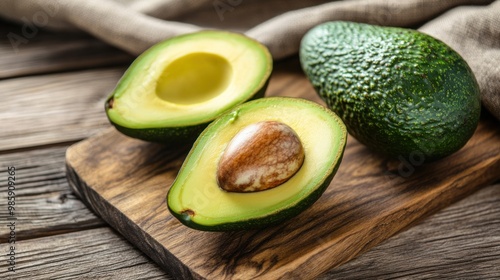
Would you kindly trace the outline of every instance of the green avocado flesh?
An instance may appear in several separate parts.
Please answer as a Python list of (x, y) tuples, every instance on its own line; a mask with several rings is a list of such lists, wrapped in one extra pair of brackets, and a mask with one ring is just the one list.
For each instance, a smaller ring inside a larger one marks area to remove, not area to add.
[(362, 143), (377, 152), (397, 158), (412, 158), (421, 162), (436, 160), (447, 156), (462, 148), (476, 130), (481, 110), (479, 87), (473, 74), (465, 61), (454, 51), (442, 42), (427, 35), (413, 30), (348, 22), (329, 22), (311, 29), (302, 40), (300, 51), (300, 58), (302, 67), (318, 94), (343, 120), (349, 133)]
[(158, 43), (139, 56), (127, 70), (106, 102), (106, 112), (109, 120), (117, 129), (128, 136), (144, 140), (172, 144), (192, 143), (209, 122), (225, 111), (248, 100), (263, 97), (272, 68), (272, 58), (266, 47), (242, 34), (220, 31), (203, 31), (180, 36)]
[[(210, 231), (223, 231), (258, 228), (278, 223), (297, 215), (315, 202), (329, 185), (341, 161), (346, 142), (347, 134), (344, 124), (335, 114), (328, 109), (314, 102), (296, 98), (270, 97), (248, 102), (232, 109), (211, 123), (201, 134), (191, 149), (167, 195), (167, 203), (170, 211), (182, 224), (195, 229)], [(285, 124), (295, 131), (301, 141), (305, 156), (302, 165), (298, 171), (285, 182), (271, 189), (254, 192), (228, 192), (219, 187), (216, 176), (218, 163), (228, 144), (242, 129), (259, 122), (273, 121)]]

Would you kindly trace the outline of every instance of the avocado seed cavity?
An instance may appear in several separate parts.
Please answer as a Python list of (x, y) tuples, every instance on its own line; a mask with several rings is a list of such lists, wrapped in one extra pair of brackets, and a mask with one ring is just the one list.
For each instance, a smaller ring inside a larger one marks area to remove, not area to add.
[(220, 188), (229, 192), (254, 192), (266, 190), (279, 186), (288, 180), (299, 170), (303, 163), (305, 155), (303, 147), (298, 136), (292, 128), (283, 123), (275, 121), (263, 121), (246, 126), (234, 136), (224, 151), (218, 164), (217, 173), (217, 181)]
[(168, 102), (183, 105), (191, 105), (207, 101), (221, 94), (229, 86), (233, 72), (231, 64), (223, 57), (215, 54), (207, 53), (191, 53), (174, 61), (164, 69), (158, 80), (156, 87), (156, 93), (159, 98)]

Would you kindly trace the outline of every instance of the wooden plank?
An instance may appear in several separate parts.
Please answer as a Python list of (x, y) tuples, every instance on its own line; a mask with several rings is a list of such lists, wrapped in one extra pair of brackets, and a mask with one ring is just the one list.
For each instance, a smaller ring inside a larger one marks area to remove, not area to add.
[(399, 234), (350, 262), (325, 274), (321, 279), (337, 279), (341, 280), (360, 279), (500, 279), (500, 184), (489, 186), (464, 200), (443, 210), (415, 227)]
[(0, 21), (0, 79), (38, 74), (42, 74), (95, 67), (99, 67), (117, 65), (127, 65), (132, 61), (133, 56), (108, 45), (97, 39), (80, 32), (51, 32), (38, 28), (36, 30), (29, 30), (21, 25), (13, 24)]
[[(65, 176), (64, 161), (64, 156), (67, 146), (12, 153), (0, 155), (0, 182), (7, 182), (7, 167), (15, 166), (15, 204), (16, 230), (16, 239), (21, 240), (26, 239), (103, 226), (104, 222), (93, 214), (73, 193), (69, 187)], [(4, 189), (0, 193), (0, 204), (4, 210), (0, 211), (0, 220), (6, 221), (8, 216), (7, 205), (8, 190)], [(3, 226), (0, 229), (0, 243), (7, 242), (10, 231), (9, 227)]]
[[(256, 231), (221, 233), (210, 233), (194, 231), (183, 226), (168, 213), (164, 199), (169, 186), (175, 177), (184, 156), (165, 147), (131, 139), (111, 130), (73, 146), (67, 151), (68, 176), (73, 187), (94, 210), (128, 239), (163, 267), (185, 277), (202, 277), (224, 279), (235, 279), (259, 277), (268, 278), (290, 278), (313, 277), (347, 261), (381, 242), (420, 219), (464, 197), (500, 177), (500, 133), (491, 118), (484, 118), (474, 136), (464, 149), (444, 160), (413, 169), (395, 161), (378, 157), (351, 138), (348, 142), (343, 162), (331, 186), (317, 203), (296, 218), (280, 226)], [(269, 95), (280, 95), (285, 93), (304, 92), (306, 98), (316, 98), (312, 92), (305, 89), (311, 86), (302, 75), (283, 75), (280, 79), (288, 79), (278, 93), (272, 87)]]
[[(447, 208), (412, 228), (397, 235), (350, 262), (324, 275), (318, 279), (427, 279), (431, 278), (442, 279), (496, 279), (500, 277), (500, 267), (498, 263), (500, 259), (500, 185), (492, 185)], [(4, 262), (0, 267), (0, 279), (7, 279), (40, 279), (66, 278), (94, 279), (115, 279), (123, 275), (132, 275), (135, 280), (141, 277), (156, 279), (169, 279), (168, 271), (164, 271), (107, 227), (91, 230), (24, 241), (20, 243), (22, 259), (15, 274), (8, 273)], [(2, 244), (0, 248), (4, 249), (6, 245)], [(72, 264), (78, 265), (67, 264), (69, 258)]]
[(2, 134), (0, 141), (0, 151), (43, 145), (80, 140), (110, 126), (104, 111), (104, 101), (124, 72), (124, 68), (111, 68), (109, 69), (90, 70), (68, 73), (56, 74), (17, 78), (0, 81), (0, 90), (3, 99), (3, 108), (0, 112), (0, 130)]
[[(91, 70), (18, 78), (0, 81), (0, 91), (3, 97), (4, 108), (0, 113), (0, 130), (4, 133), (0, 139), (0, 152), (15, 149), (77, 141), (95, 134), (110, 127), (104, 111), (104, 101), (108, 94), (114, 87), (125, 70), (124, 68), (111, 68), (105, 69)], [(308, 84), (301, 84), (300, 87), (295, 87), (281, 78), (286, 74), (299, 79), (302, 75), (299, 64), (297, 59), (289, 59), (276, 64), (276, 70), (269, 85), (270, 96), (278, 94), (296, 97), (305, 94), (313, 88)], [(319, 97), (315, 97), (314, 101), (321, 102)]]
[[(500, 185), (492, 185), (439, 212), (412, 228), (393, 237), (357, 258), (323, 275), (319, 279), (338, 279), (342, 280), (361, 279), (500, 279), (500, 225)], [(169, 272), (161, 269), (116, 233), (108, 228), (95, 229), (20, 242), (19, 256), (23, 256), (15, 274), (8, 273), (4, 261), (0, 266), (0, 279), (60, 279), (69, 278), (92, 279), (116, 279), (127, 275), (134, 279), (149, 279), (170, 279)], [(0, 244), (0, 249), (5, 252), (6, 244)]]
[(297, 58), (289, 58), (291, 59), (284, 60), (274, 65), (274, 69), (269, 84), (266, 94), (266, 96), (284, 96), (298, 98), (306, 98), (321, 104), (325, 104), (318, 95), (314, 94), (314, 89), (310, 83), (305, 81), (304, 75), (301, 69), (300, 63)]
[[(137, 250), (133, 249), (129, 243), (109, 228), (94, 229), (18, 242), (16, 251), (17, 261), (15, 265), (16, 272), (8, 272), (8, 264), (2, 259), (0, 267), (0, 279), (27, 279), (34, 280), (59, 279), (171, 279), (164, 271)], [(7, 247), (2, 243), (2, 252), (8, 252)]]

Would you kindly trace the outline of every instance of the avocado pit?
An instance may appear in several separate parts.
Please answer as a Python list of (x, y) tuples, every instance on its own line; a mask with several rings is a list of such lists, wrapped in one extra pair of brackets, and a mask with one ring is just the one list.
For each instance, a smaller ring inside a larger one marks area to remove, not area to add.
[(217, 182), (220, 188), (229, 192), (255, 192), (270, 189), (278, 186), (282, 184), (292, 177), (300, 168), (304, 162), (305, 154), (302, 144), (298, 136), (292, 128), (283, 123), (275, 121), (264, 121), (251, 124), (245, 127), (234, 136), (224, 151), (218, 164), (217, 173)]

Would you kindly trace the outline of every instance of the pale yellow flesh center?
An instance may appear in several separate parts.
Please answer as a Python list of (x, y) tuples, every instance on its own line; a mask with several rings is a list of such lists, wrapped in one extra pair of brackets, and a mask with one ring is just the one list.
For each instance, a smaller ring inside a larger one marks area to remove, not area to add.
[(194, 104), (210, 100), (224, 91), (230, 83), (232, 75), (232, 68), (230, 63), (224, 58), (215, 54), (205, 53), (193, 53), (179, 58), (168, 65), (160, 76), (157, 83), (156, 92), (158, 97), (168, 102), (184, 105)]

